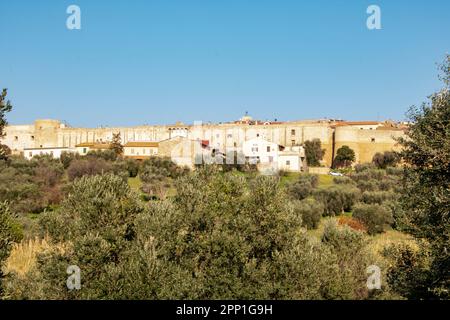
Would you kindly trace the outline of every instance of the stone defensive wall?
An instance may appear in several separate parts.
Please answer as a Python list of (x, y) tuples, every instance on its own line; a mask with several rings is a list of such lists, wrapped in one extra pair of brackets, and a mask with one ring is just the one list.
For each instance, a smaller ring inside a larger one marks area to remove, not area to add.
[(404, 130), (399, 129), (380, 127), (372, 130), (364, 129), (360, 129), (352, 127), (336, 127), (335, 132), (335, 150), (337, 150), (345, 144), (355, 151), (356, 163), (360, 163), (371, 162), (374, 155), (378, 152), (391, 151), (391, 150), (398, 151), (400, 148), (396, 140), (394, 140), (404, 135)]
[(320, 139), (325, 153), (323, 164), (331, 167), (333, 157), (337, 149), (346, 144), (356, 152), (356, 163), (371, 161), (374, 153), (399, 149), (394, 138), (403, 135), (404, 130), (397, 127), (390, 127), (380, 122), (338, 122), (330, 120), (318, 120), (283, 122), (241, 121), (215, 124), (209, 123), (195, 123), (189, 126), (184, 124), (124, 127), (76, 128), (70, 127), (57, 120), (36, 120), (34, 124), (28, 125), (11, 125), (5, 128), (6, 136), (2, 139), (2, 143), (8, 145), (15, 154), (21, 154), (25, 148), (47, 148), (60, 147), (73, 148), (78, 144), (88, 142), (106, 142), (111, 140), (114, 133), (120, 133), (123, 144), (133, 141), (145, 141), (160, 142), (176, 137), (185, 137), (192, 140), (207, 140), (212, 148), (224, 151), (225, 149), (241, 147), (244, 142), (258, 137), (284, 146), (302, 145), (306, 140)]

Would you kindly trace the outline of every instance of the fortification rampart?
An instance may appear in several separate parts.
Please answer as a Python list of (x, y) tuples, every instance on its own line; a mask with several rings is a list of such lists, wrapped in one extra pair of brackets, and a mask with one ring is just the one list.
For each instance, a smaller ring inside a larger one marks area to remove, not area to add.
[(329, 121), (304, 121), (277, 123), (237, 123), (184, 125), (179, 123), (175, 125), (167, 125), (103, 128), (76, 128), (68, 127), (56, 120), (37, 120), (31, 125), (12, 125), (5, 128), (6, 135), (1, 142), (8, 145), (14, 153), (18, 154), (27, 148), (43, 148), (60, 147), (73, 148), (78, 144), (86, 142), (106, 142), (111, 140), (114, 133), (120, 133), (123, 143), (134, 141), (147, 141), (160, 142), (178, 136), (184, 137), (194, 140), (208, 140), (211, 147), (221, 150), (232, 147), (240, 147), (245, 141), (259, 137), (283, 146), (303, 145), (307, 140), (320, 139), (325, 152), (323, 163), (327, 166), (331, 166), (333, 157), (336, 150), (346, 144), (356, 152), (356, 163), (371, 161), (374, 153), (399, 149), (394, 138), (403, 135), (403, 131), (393, 128), (387, 128), (378, 123), (367, 122), (368, 124), (341, 123), (337, 125)]

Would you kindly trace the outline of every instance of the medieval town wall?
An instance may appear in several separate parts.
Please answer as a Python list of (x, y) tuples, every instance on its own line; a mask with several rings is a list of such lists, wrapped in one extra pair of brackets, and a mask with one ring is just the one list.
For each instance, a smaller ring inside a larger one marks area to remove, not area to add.
[(391, 150), (398, 150), (398, 145), (393, 138), (403, 136), (403, 131), (398, 129), (375, 126), (333, 126), (328, 122), (314, 121), (303, 121), (267, 124), (232, 123), (218, 124), (185, 125), (179, 124), (172, 126), (167, 125), (149, 126), (103, 128), (76, 128), (68, 127), (56, 120), (37, 120), (31, 125), (14, 125), (6, 127), (6, 136), (2, 139), (2, 143), (6, 144), (16, 153), (20, 153), (26, 148), (39, 148), (62, 147), (73, 148), (78, 144), (86, 142), (106, 142), (111, 140), (114, 133), (121, 133), (122, 143), (134, 141), (149, 141), (158, 142), (178, 136), (182, 136), (192, 140), (208, 140), (211, 147), (220, 150), (242, 147), (243, 142), (258, 137), (285, 146), (302, 145), (306, 140), (320, 139), (325, 152), (323, 162), (324, 166), (331, 166), (333, 154), (333, 142), (334, 144), (334, 151), (346, 144), (355, 151), (357, 163), (370, 162), (375, 153)]
[(404, 135), (403, 130), (391, 129), (380, 129), (380, 128), (373, 130), (365, 129), (361, 129), (353, 127), (337, 127), (335, 130), (335, 148), (336, 152), (342, 146), (346, 145), (355, 151), (356, 163), (360, 163), (371, 162), (373, 157), (377, 152), (381, 152), (394, 150), (398, 151), (400, 147), (399, 146), (395, 139)]

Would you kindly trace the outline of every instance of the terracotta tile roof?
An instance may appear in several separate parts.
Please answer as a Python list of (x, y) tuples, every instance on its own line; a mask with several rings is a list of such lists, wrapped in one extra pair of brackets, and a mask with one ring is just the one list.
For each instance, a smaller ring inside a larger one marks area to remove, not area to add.
[(125, 144), (124, 147), (158, 147), (159, 143), (157, 142), (129, 142)]
[(84, 142), (86, 143), (81, 143), (76, 145), (75, 147), (88, 147), (91, 149), (110, 149), (111, 147), (112, 146), (108, 143), (100, 143)]
[(350, 126), (367, 125), (380, 125), (381, 123), (377, 121), (342, 121), (344, 122), (339, 122), (334, 125), (339, 126)]

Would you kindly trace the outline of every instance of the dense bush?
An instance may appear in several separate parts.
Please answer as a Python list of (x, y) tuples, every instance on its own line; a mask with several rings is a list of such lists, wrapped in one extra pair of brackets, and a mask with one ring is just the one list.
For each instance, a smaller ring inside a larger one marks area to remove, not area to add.
[(98, 175), (106, 173), (113, 171), (112, 163), (107, 162), (101, 158), (90, 158), (92, 159), (73, 160), (67, 170), (67, 174), (70, 181), (72, 181), (83, 176), (88, 175), (92, 176), (93, 175)]
[(357, 183), (363, 181), (375, 180), (379, 181), (384, 179), (386, 175), (386, 174), (385, 170), (377, 169), (366, 169), (361, 171), (350, 175), (350, 178), (357, 182)]
[(301, 174), (297, 180), (293, 183), (288, 186), (288, 192), (293, 199), (301, 200), (306, 198), (312, 194), (313, 189), (317, 187), (318, 183), (318, 176), (309, 174)]
[(381, 233), (385, 231), (387, 227), (393, 223), (393, 219), (391, 210), (387, 207), (382, 205), (376, 204), (362, 204), (356, 204), (353, 210), (353, 217), (358, 220), (362, 222), (367, 228), (368, 233), (371, 234)]
[(386, 169), (386, 173), (389, 175), (393, 176), (397, 176), (401, 177), (403, 175), (404, 169), (401, 167), (387, 167)]
[(0, 201), (8, 201), (13, 212), (22, 214), (31, 213), (38, 213), (50, 206), (59, 203), (63, 195), (62, 188), (63, 182), (62, 182), (64, 170), (60, 162), (49, 157), (39, 157), (30, 161), (20, 158), (12, 157), (7, 160), (0, 163)]
[(360, 197), (360, 191), (356, 187), (343, 185), (338, 185), (323, 189), (318, 189), (314, 191), (313, 196), (324, 205), (324, 216), (332, 216), (340, 214), (345, 211), (350, 211), (355, 203), (359, 201)]
[(293, 207), (295, 214), (301, 216), (302, 221), (302, 225), (308, 229), (317, 229), (324, 210), (323, 204), (311, 198), (300, 201), (296, 200), (293, 201)]
[(2, 201), (0, 204), (0, 276), (2, 268), (1, 269), (2, 264), (6, 259), (13, 243), (19, 241), (23, 236), (21, 229), (21, 227), (11, 211), (7, 203)]
[(419, 246), (414, 246), (407, 243), (403, 243), (399, 244), (394, 244), (389, 246), (383, 250), (383, 255), (392, 262), (387, 271), (386, 280), (391, 288), (402, 296), (409, 299), (432, 299), (433, 293), (427, 290), (426, 289), (428, 279), (427, 278), (430, 271), (431, 261), (428, 248), (423, 244)]
[(355, 172), (358, 173), (362, 172), (366, 170), (374, 169), (377, 167), (372, 163), (364, 163), (360, 164), (356, 164), (354, 167)]
[(333, 180), (334, 183), (340, 185), (352, 185), (356, 186), (356, 184), (353, 180), (348, 177), (344, 177), (346, 176), (342, 177), (334, 177)]
[(391, 151), (387, 151), (383, 153), (376, 153), (374, 156), (372, 161), (375, 166), (381, 169), (385, 169), (388, 167), (395, 167), (399, 161), (399, 157), (397, 153)]
[[(123, 179), (111, 174), (98, 176), (85, 176), (77, 180), (70, 186), (68, 195), (57, 211), (45, 213), (41, 220), (41, 224), (53, 243), (58, 245), (63, 250), (48, 250), (39, 255), (35, 268), (30, 270), (29, 278), (14, 278), (9, 285), (10, 295), (30, 298), (65, 299), (97, 298), (104, 297), (112, 298), (114, 290), (119, 290), (120, 285), (115, 277), (123, 262), (127, 259), (131, 244), (135, 236), (134, 227), (135, 216), (143, 210), (141, 203), (137, 196)], [(82, 290), (68, 291), (66, 285), (67, 274), (66, 270), (69, 265), (77, 265), (82, 271)]]
[(363, 192), (370, 191), (368, 192), (380, 190), (379, 189), (379, 182), (380, 181), (372, 179), (374, 180), (360, 180), (357, 182), (357, 186), (360, 191)]
[(23, 236), (22, 234), (21, 227), (15, 219), (10, 211), (8, 206), (6, 202), (2, 203), (0, 201), (0, 300), (2, 299), (3, 293), (3, 288), (2, 284), (3, 280), (3, 265), (5, 261), (8, 257), (13, 243), (15, 242), (19, 242)]
[(132, 159), (129, 159), (125, 160), (126, 165), (126, 169), (129, 175), (129, 177), (135, 177), (138, 175), (139, 171), (139, 164), (136, 160)]
[[(366, 250), (366, 240), (363, 232), (357, 231), (347, 226), (340, 226), (334, 221), (330, 221), (326, 223), (322, 237), (322, 241), (331, 251), (334, 255), (336, 260), (335, 264), (339, 266), (339, 272), (336, 278), (337, 283), (335, 289), (339, 290), (330, 296), (338, 296), (342, 299), (360, 299), (368, 296), (367, 283), (366, 267), (370, 264), (369, 255)], [(355, 288), (358, 288), (355, 293)]]
[[(12, 298), (45, 299), (321, 299), (362, 299), (368, 297), (365, 282), (366, 257), (361, 247), (361, 238), (347, 230), (327, 231), (323, 241), (312, 240), (301, 226), (301, 218), (294, 210), (274, 177), (259, 176), (248, 180), (237, 173), (218, 173), (212, 168), (203, 168), (184, 176), (176, 181), (177, 193), (173, 199), (152, 202), (144, 209), (136, 195), (121, 178), (112, 175), (86, 176), (76, 180), (71, 186), (67, 197), (57, 211), (44, 214), (41, 221), (44, 229), (61, 249), (47, 250), (39, 255), (35, 267), (23, 278), (15, 277), (8, 282), (7, 292)], [(77, 265), (81, 269), (82, 289), (69, 291), (66, 287), (68, 265)]]
[(361, 201), (367, 204), (382, 204), (386, 201), (395, 199), (396, 198), (396, 194), (392, 192), (388, 191), (366, 191), (362, 193), (362, 197)]
[(144, 183), (140, 190), (146, 194), (147, 198), (145, 199), (150, 200), (165, 199), (171, 187), (171, 183), (166, 180), (153, 180), (152, 182), (148, 183)]
[(114, 150), (110, 149), (106, 150), (90, 150), (86, 156), (88, 158), (93, 158), (102, 159), (106, 161), (114, 161), (116, 160), (118, 156), (116, 152)]
[(180, 167), (175, 164), (170, 158), (156, 157), (152, 157), (144, 161), (142, 165), (141, 170), (139, 174), (141, 180), (145, 183), (149, 183), (156, 180), (162, 181), (166, 178), (171, 178), (175, 179), (189, 171), (189, 169)]
[(60, 157), (60, 161), (65, 169), (67, 169), (70, 165), (73, 160), (78, 160), (82, 158), (82, 157), (79, 153), (75, 152), (69, 152), (63, 151), (65, 152), (62, 152)]

